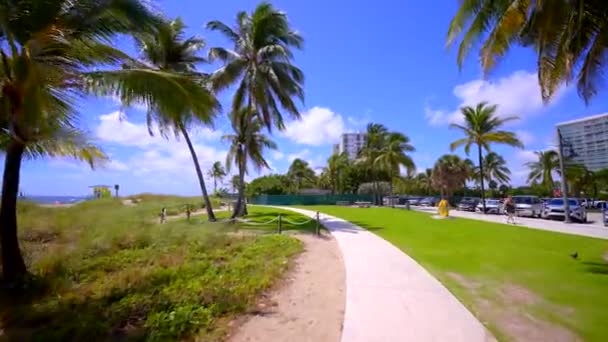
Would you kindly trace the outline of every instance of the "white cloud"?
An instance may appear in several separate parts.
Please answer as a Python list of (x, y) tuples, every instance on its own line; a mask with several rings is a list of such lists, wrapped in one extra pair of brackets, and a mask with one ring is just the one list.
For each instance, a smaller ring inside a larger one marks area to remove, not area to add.
[(366, 116), (362, 118), (359, 118), (352, 116), (347, 117), (347, 121), (349, 125), (356, 129), (359, 128), (364, 128), (371, 120), (370, 121), (369, 115), (366, 114)]
[(515, 132), (518, 137), (522, 142), (525, 145), (529, 145), (533, 143), (536, 139), (536, 138), (531, 132), (524, 130), (516, 130)]
[[(542, 101), (540, 88), (538, 84), (538, 79), (535, 73), (523, 71), (517, 71), (508, 76), (501, 78), (494, 82), (480, 79), (475, 80), (455, 86), (452, 93), (460, 102), (457, 108), (453, 110), (448, 110), (436, 109), (426, 106), (425, 111), (426, 117), (430, 124), (436, 126), (454, 122), (458, 123), (462, 121), (462, 115), (459, 109), (463, 106), (473, 106), (483, 101), (498, 105), (497, 114), (501, 116), (516, 115), (522, 118), (542, 112), (545, 107)], [(565, 88), (561, 88), (555, 95), (552, 103), (557, 102), (565, 92)]]
[(286, 129), (282, 134), (291, 140), (297, 143), (316, 146), (326, 144), (334, 143), (338, 141), (345, 128), (343, 117), (327, 108), (319, 107), (314, 107), (303, 114), (301, 120), (292, 121), (286, 124)]
[(271, 157), (275, 160), (280, 160), (284, 158), (286, 156), (283, 153), (277, 150), (272, 150), (271, 153)]
[(292, 162), (296, 159), (305, 159), (309, 157), (311, 152), (307, 149), (304, 149), (299, 152), (295, 153), (292, 153), (287, 156), (287, 160), (290, 162)]
[[(119, 112), (115, 112), (100, 116), (101, 121), (95, 132), (100, 141), (122, 146), (133, 147), (138, 150), (125, 160), (114, 159), (106, 165), (107, 169), (115, 171), (129, 171), (138, 176), (150, 176), (157, 181), (165, 180), (180, 181), (184, 179), (196, 181), (192, 158), (186, 144), (183, 140), (167, 139), (158, 136), (150, 136), (146, 124), (131, 122)], [(205, 141), (216, 140), (222, 133), (205, 128), (191, 130), (191, 139), (203, 170), (210, 168), (211, 164), (216, 161), (224, 162), (226, 152), (204, 144)]]

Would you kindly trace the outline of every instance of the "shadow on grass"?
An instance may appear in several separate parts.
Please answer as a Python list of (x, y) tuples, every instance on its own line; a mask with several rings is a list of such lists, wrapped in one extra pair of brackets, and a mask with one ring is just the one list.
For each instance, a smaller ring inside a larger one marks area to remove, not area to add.
[(600, 262), (581, 262), (586, 266), (584, 271), (595, 274), (608, 275), (608, 263)]

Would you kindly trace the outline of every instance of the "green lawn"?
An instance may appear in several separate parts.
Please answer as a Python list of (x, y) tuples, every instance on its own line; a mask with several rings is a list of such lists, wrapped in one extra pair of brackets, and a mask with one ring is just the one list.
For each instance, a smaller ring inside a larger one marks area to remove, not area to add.
[[(168, 203), (176, 204), (189, 200), (172, 197), (146, 196), (137, 206), (129, 207), (116, 200), (107, 199), (86, 202), (70, 208), (43, 208), (33, 204), (21, 203), (19, 207), (20, 241), (30, 270), (34, 276), (24, 296), (17, 296), (0, 290), (0, 339), (54, 341), (79, 340), (178, 340), (187, 339), (214, 340), (221, 339), (231, 318), (251, 308), (262, 291), (272, 285), (287, 267), (289, 258), (301, 250), (301, 242), (286, 235), (268, 234), (232, 234), (236, 230), (249, 228), (240, 224), (207, 223), (197, 217), (189, 222), (184, 219), (158, 224), (158, 211)], [(279, 211), (251, 208), (251, 219), (261, 221), (265, 218), (278, 215)], [(264, 232), (273, 232), (274, 225), (257, 227)], [(305, 221), (304, 217), (291, 213), (289, 217), (295, 221)]]
[[(533, 316), (535, 320), (550, 322), (554, 333), (559, 334), (559, 329), (566, 329), (585, 340), (594, 341), (608, 341), (608, 241), (465, 219), (437, 220), (424, 213), (387, 208), (372, 208), (368, 209), (327, 206), (306, 206), (310, 210), (316, 210), (348, 220), (371, 231), (392, 243), (419, 262), (443, 283), (466, 305), (501, 339), (517, 339), (512, 330), (513, 322), (519, 322)], [(573, 259), (570, 254), (576, 251), (580, 255), (578, 260)], [(550, 335), (545, 335), (546, 340), (551, 339)]]

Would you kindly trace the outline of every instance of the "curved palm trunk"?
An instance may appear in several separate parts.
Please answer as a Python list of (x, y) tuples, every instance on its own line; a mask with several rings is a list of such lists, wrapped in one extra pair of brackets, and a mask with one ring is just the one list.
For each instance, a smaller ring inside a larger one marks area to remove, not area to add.
[(185, 139), (192, 157), (195, 167), (201, 189), (209, 221), (216, 221), (216, 220), (211, 204), (206, 188), (202, 171), (199, 164), (197, 156), (190, 139), (187, 131), (184, 126), (180, 126), (181, 132)]
[(10, 284), (17, 283), (23, 279), (27, 273), (27, 271), (19, 246), (17, 234), (17, 221), (16, 208), (19, 184), (21, 160), (26, 146), (12, 138), (6, 150), (1, 203), (0, 216), (0, 244), (2, 256), (2, 268), (4, 281)]
[(483, 163), (482, 148), (480, 144), (476, 144), (478, 145), (478, 153), (480, 172), (480, 177), (481, 197), (483, 212), (483, 214), (486, 214), (485, 192), (484, 185), (484, 178)]

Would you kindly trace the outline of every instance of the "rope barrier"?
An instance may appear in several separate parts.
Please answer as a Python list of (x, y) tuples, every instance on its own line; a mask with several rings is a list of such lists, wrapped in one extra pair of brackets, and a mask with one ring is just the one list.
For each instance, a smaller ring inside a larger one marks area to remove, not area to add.
[(266, 225), (274, 222), (279, 220), (279, 216), (277, 216), (277, 217), (266, 222), (256, 222), (247, 220), (239, 219), (234, 219), (235, 221), (246, 224), (251, 225), (258, 225), (256, 226)]
[(296, 225), (304, 225), (309, 223), (315, 221), (315, 219), (311, 219), (303, 222), (295, 222), (285, 219), (283, 219), (283, 222), (285, 222), (289, 224)]

